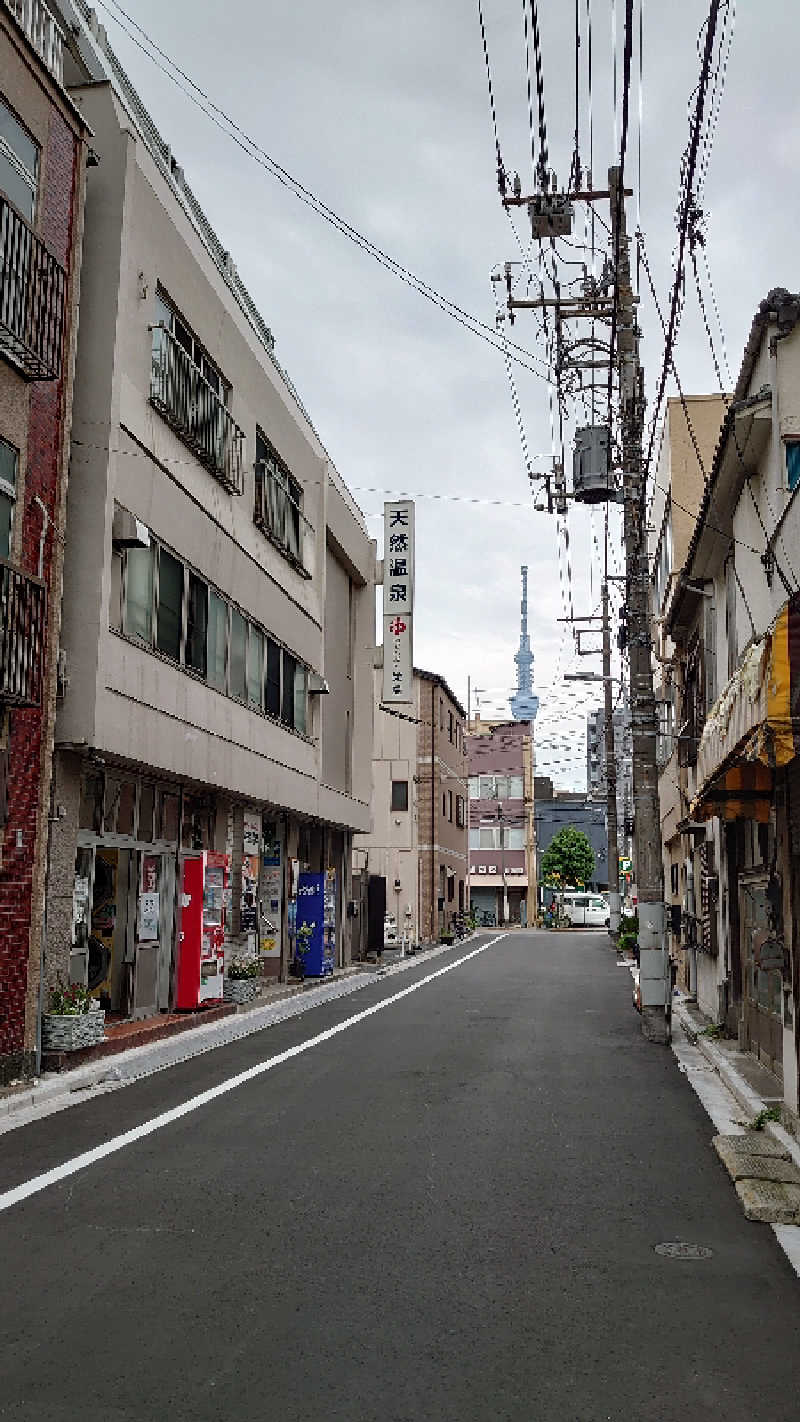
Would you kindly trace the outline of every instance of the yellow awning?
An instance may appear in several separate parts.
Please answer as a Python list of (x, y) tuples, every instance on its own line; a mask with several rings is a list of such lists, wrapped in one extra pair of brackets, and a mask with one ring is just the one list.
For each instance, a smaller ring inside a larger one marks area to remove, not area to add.
[(751, 645), (740, 666), (709, 713), (698, 748), (697, 791), (690, 812), (693, 818), (708, 818), (715, 815), (728, 819), (746, 818), (767, 821), (774, 780), (773, 771), (786, 765), (800, 751), (800, 717), (797, 713), (800, 684), (800, 598), (795, 594), (782, 609), (770, 631)]

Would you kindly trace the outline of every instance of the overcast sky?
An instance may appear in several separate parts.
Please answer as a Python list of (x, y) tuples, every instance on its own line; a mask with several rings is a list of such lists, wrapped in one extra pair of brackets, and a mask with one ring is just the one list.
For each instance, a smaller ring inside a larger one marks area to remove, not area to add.
[[(578, 665), (562, 622), (567, 570), (553, 519), (533, 511), (503, 357), (435, 309), (304, 207), (207, 121), (134, 46), (99, 5), (110, 39), (274, 332), (277, 349), (342, 476), (354, 490), (376, 538), (385, 490), (501, 501), (480, 504), (419, 497), (417, 508), (417, 600), (415, 662), (443, 674), (462, 699), (470, 676), (486, 713), (508, 701), (519, 637), (519, 564), (530, 568), (530, 628), (536, 660), (538, 767), (565, 787), (581, 787), (585, 778), (584, 712), (597, 701), (594, 688), (563, 682), (563, 671)], [(272, 0), (170, 0), (125, 0), (128, 13), (267, 151), (357, 228), (451, 299), (491, 324), (494, 320), (491, 269), (520, 253), (496, 191), (494, 151), (477, 9), (472, 0), (297, 0), (292, 6)], [(793, 257), (800, 205), (800, 126), (794, 61), (800, 29), (796, 0), (739, 0), (727, 83), (703, 203), (708, 216), (708, 254), (734, 377), (754, 310), (772, 285), (798, 286)], [(707, 0), (645, 0), (641, 218), (662, 302), (669, 292), (680, 157), (688, 138), (687, 105), (698, 75), (697, 33), (707, 14)], [(505, 167), (531, 173), (521, 0), (483, 0)], [(564, 0), (540, 0), (544, 80), (551, 162), (563, 183), (568, 176), (574, 124), (574, 8)], [(612, 0), (591, 0), (594, 31), (594, 177), (600, 181), (613, 157), (611, 62)], [(576, 507), (569, 516), (572, 606), (588, 614), (597, 599), (602, 519)], [(710, 352), (690, 295), (677, 349), (677, 365), (687, 394), (717, 388)], [(528, 445), (533, 455), (551, 454), (547, 385), (522, 370), (516, 375)], [(651, 390), (662, 351), (656, 314), (642, 291), (643, 356)], [(537, 350), (534, 318), (520, 317), (513, 338)], [(628, 174), (636, 173), (638, 102), (634, 85)], [(585, 94), (581, 142), (587, 163)]]

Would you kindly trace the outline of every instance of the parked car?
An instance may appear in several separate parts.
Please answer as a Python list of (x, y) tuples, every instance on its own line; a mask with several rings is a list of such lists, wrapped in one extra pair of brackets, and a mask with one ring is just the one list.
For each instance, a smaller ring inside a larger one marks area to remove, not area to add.
[(572, 927), (582, 926), (599, 928), (610, 926), (610, 912), (608, 903), (602, 896), (588, 892), (569, 891), (564, 893), (561, 905), (563, 917)]

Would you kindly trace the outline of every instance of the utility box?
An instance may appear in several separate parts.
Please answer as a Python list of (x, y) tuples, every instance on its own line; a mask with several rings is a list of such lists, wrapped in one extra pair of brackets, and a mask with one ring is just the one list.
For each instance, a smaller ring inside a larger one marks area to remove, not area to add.
[(574, 207), (566, 193), (537, 193), (528, 204), (528, 210), (533, 239), (571, 235), (573, 225)]
[(609, 427), (605, 425), (593, 425), (576, 429), (573, 459), (573, 497), (578, 502), (593, 504), (615, 500), (615, 483), (609, 460)]

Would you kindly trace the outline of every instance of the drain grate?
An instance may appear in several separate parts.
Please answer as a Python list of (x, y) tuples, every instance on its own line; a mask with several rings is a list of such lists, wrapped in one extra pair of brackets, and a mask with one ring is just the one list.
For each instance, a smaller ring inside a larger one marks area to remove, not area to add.
[(667, 1257), (693, 1260), (704, 1259), (712, 1256), (714, 1252), (711, 1248), (698, 1244), (681, 1241), (671, 1241), (657, 1244), (654, 1249), (657, 1254)]

